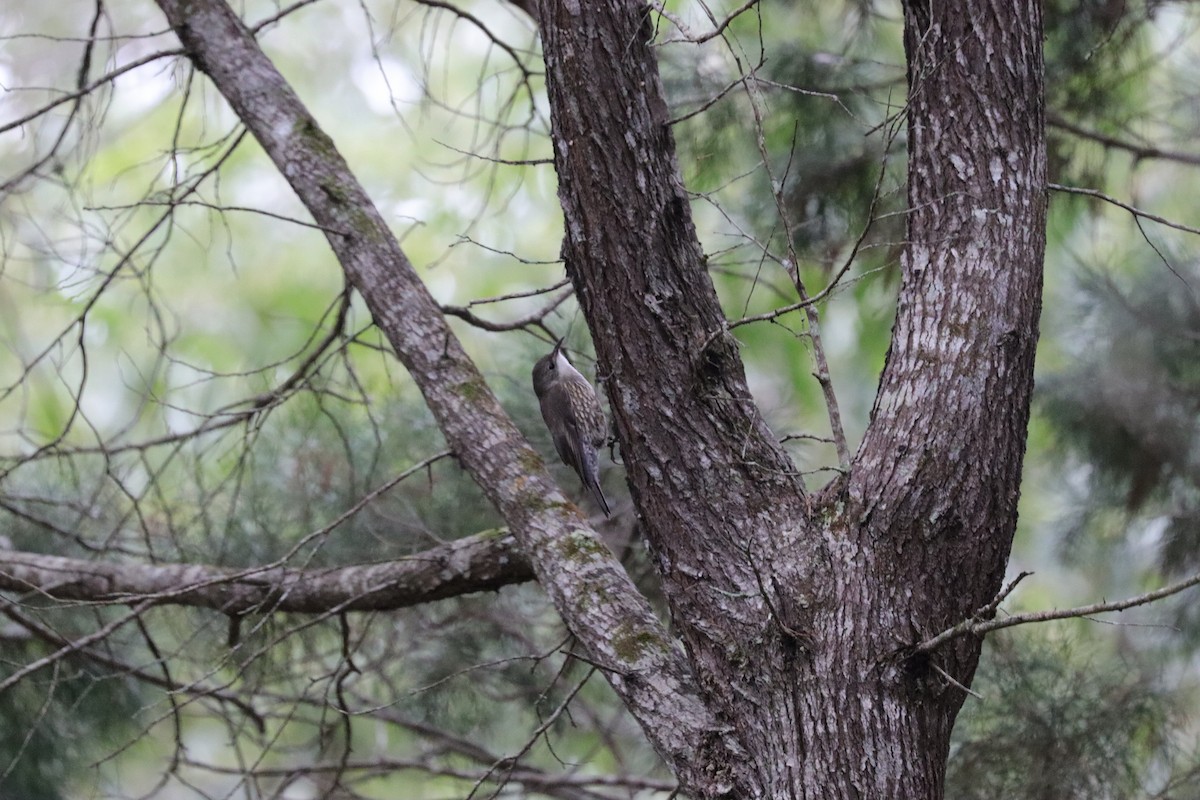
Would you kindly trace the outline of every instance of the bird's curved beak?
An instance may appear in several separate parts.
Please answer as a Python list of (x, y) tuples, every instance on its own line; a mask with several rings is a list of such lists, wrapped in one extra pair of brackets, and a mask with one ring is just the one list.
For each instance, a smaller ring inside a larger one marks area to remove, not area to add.
[(556, 343), (554, 348), (552, 352), (553, 357), (556, 359), (562, 351), (565, 337), (559, 339)]

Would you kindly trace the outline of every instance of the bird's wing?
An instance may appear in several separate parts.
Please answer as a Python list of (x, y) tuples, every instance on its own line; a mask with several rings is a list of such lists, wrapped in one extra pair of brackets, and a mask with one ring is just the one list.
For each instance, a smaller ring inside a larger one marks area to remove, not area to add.
[(604, 446), (608, 438), (608, 427), (606, 418), (598, 400), (592, 404), (591, 412), (592, 418), (588, 427), (592, 433), (590, 443), (594, 449)]
[(554, 446), (561, 460), (582, 476), (584, 446), (579, 421), (573, 412), (569, 397), (564, 387), (556, 386), (549, 389), (540, 400), (544, 418), (549, 419), (552, 415), (566, 422), (559, 430), (550, 425)]

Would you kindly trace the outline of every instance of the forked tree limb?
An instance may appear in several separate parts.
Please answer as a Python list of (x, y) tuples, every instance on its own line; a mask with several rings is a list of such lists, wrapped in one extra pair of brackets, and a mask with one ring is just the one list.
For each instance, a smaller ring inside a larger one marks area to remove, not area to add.
[(997, 619), (987, 619), (976, 616), (961, 622), (916, 645), (912, 653), (927, 653), (935, 650), (954, 640), (967, 636), (981, 637), (992, 631), (1033, 623), (1075, 618), (1084, 618), (1103, 613), (1118, 612), (1157, 601), (1200, 585), (1200, 572), (1187, 578), (1156, 590), (1117, 601), (1103, 602), (1063, 609), (1052, 609), (1013, 615)]

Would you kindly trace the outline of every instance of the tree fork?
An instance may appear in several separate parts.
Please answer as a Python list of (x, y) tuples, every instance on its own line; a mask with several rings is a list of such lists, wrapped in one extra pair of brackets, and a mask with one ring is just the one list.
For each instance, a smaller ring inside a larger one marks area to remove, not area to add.
[(541, 3), (538, 10), (547, 63), (556, 159), (567, 232), (563, 255), (590, 327), (622, 442), (629, 476), (681, 632), (709, 703), (754, 761), (755, 781), (731, 788), (732, 795), (779, 797), (940, 797), (950, 729), (978, 660), (979, 642), (962, 641), (931, 658), (910, 656), (908, 644), (958, 621), (995, 596), (1011, 546), (1031, 391), (1044, 245), (1045, 185), (1040, 8), (1031, 0), (1013, 4), (975, 0), (965, 8), (913, 2), (905, 6), (910, 93), (909, 234), (897, 320), (870, 427), (847, 477), (814, 498), (812, 521), (791, 462), (775, 449), (748, 396), (734, 346), (712, 334), (723, 325), (679, 181), (645, 5), (611, 0), (585, 4)]

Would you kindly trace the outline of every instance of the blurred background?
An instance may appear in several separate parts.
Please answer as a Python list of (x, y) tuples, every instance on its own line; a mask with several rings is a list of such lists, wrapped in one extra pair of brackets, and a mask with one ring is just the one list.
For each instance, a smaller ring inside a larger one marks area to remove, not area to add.
[[(192, 72), (154, 3), (7, 0), (0, 18), (0, 543), (24, 550), (114, 561), (315, 567), (393, 559), (501, 524), (451, 458), (434, 459), (372, 503), (362, 496), (445, 449), (429, 414), (291, 190), (205, 78)], [(536, 586), (522, 586), (388, 614), (310, 617), (275, 615), (247, 619), (233, 648), (220, 613), (170, 607), (0, 690), (0, 798), (669, 797), (672, 783), (598, 674), (567, 655), (571, 640)], [(1200, 569), (1200, 134), (1200, 6), (1181, 0), (1045, 0), (1045, 51), (1051, 187), (1042, 336), (1018, 533), (1009, 573), (1031, 572), (1003, 606), (1009, 612), (1071, 606), (1142, 593)], [(814, 489), (837, 473), (827, 408), (814, 373), (814, 347), (825, 354), (852, 451), (866, 426), (890, 332), (904, 236), (906, 83), (898, 2), (705, 3), (682, 1), (655, 9), (657, 46), (683, 174), (717, 291), (734, 327), (756, 399)], [(532, 362), (565, 335), (584, 374), (596, 376), (585, 325), (562, 281), (561, 234), (539, 43), (530, 18), (504, 2), (304, 1), (289, 6), (249, 1), (234, 5), (358, 175), (516, 422), (553, 463), (529, 381)], [(950, 752), (948, 798), (1200, 798), (1197, 595), (1187, 593), (1119, 615), (1026, 627), (991, 636)], [(0, 681), (119, 614), (119, 608), (4, 595)], [(656, 593), (618, 466), (606, 456), (604, 484), (617, 513), (599, 524), (649, 595)], [(799, 310), (791, 270), (819, 300), (819, 329)], [(564, 466), (556, 474), (571, 493), (578, 483)], [(707, 34), (741, 7), (720, 37)]]

